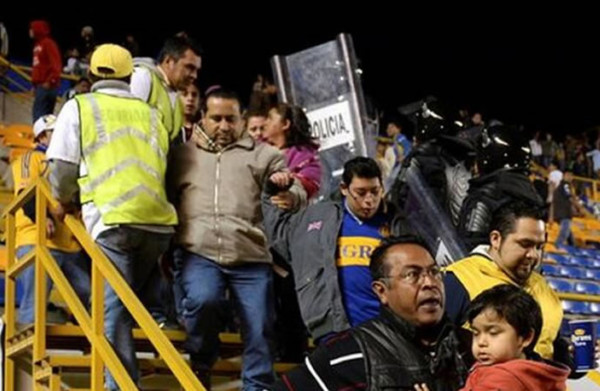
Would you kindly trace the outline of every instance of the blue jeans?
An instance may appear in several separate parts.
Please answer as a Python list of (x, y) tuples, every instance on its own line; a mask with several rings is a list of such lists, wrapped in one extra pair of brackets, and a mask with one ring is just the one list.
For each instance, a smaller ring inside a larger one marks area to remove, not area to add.
[(260, 390), (269, 389), (274, 380), (272, 350), (274, 314), (272, 284), (272, 268), (270, 264), (262, 263), (250, 263), (239, 266), (226, 267), (193, 253), (178, 248), (175, 252), (175, 282), (184, 293), (180, 304), (188, 336), (185, 346), (192, 359), (192, 364), (196, 369), (209, 370), (216, 361), (219, 351), (219, 333), (223, 325), (223, 311), (225, 299), (225, 288), (229, 289), (235, 301), (241, 320), (242, 337), (244, 344), (242, 367), (243, 390)]
[(173, 308), (174, 304), (172, 298), (172, 291), (171, 286), (168, 281), (164, 278), (160, 267), (156, 267), (148, 278), (144, 286), (138, 294), (139, 297), (144, 301), (144, 305), (150, 313), (157, 324), (161, 325), (169, 321), (168, 317), (169, 311), (176, 312)]
[[(125, 226), (121, 226), (101, 233), (96, 242), (121, 273), (123, 277), (138, 296), (158, 266), (157, 262), (159, 257), (168, 247), (172, 235), (146, 231)], [(104, 316), (106, 336), (134, 382), (139, 381), (139, 372), (132, 332), (133, 324), (133, 319), (114, 291), (107, 283), (105, 287), (105, 311)], [(110, 390), (117, 390), (118, 386), (108, 371), (106, 371), (106, 387)]]
[[(87, 308), (89, 303), (90, 291), (90, 262), (83, 252), (70, 253), (51, 249), (49, 253), (54, 257), (66, 278), (72, 285), (83, 305)], [(23, 287), (23, 294), (18, 312), (17, 321), (24, 324), (32, 323), (34, 319), (35, 292), (34, 267), (30, 266), (25, 269), (21, 274), (19, 278)], [(17, 258), (21, 258), (34, 248), (34, 245), (26, 245), (16, 248), (16, 254)], [(52, 280), (47, 276), (47, 288), (46, 297), (48, 297), (53, 285)]]
[(560, 222), (560, 227), (559, 234), (557, 238), (556, 243), (558, 245), (568, 245), (570, 240), (572, 236), (571, 225), (571, 219), (562, 219)]
[(51, 89), (47, 89), (41, 86), (37, 86), (35, 89), (34, 96), (35, 94), (32, 112), (33, 120), (34, 123), (40, 117), (47, 114), (53, 114), (58, 92), (56, 88)]

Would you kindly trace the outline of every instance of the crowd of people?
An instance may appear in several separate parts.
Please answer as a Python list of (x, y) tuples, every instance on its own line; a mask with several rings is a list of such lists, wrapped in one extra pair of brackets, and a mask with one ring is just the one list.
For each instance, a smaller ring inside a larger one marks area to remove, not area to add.
[[(572, 175), (588, 174), (587, 157), (600, 160), (599, 147), (591, 151), (584, 140), (567, 136), (563, 146), (537, 135), (528, 143), (517, 128), (497, 122), (485, 123), (480, 112), (470, 116), (463, 110), (456, 119), (433, 100), (424, 100), (406, 117), (414, 123), (414, 137), (407, 137), (402, 121), (390, 120), (376, 157), (355, 157), (344, 164), (339, 190), (323, 197), (319, 189), (324, 172), (306, 113), (301, 107), (277, 101), (275, 86), (259, 76), (247, 108), (235, 92), (216, 85), (204, 91), (196, 83), (205, 54), (187, 33), (167, 38), (157, 59), (136, 57), (139, 47), (133, 38), (124, 45), (96, 43), (91, 27), (82, 28), (82, 46), (71, 49), (65, 70), (82, 76), (55, 117), (53, 113), (62, 60), (45, 21), (31, 24), (34, 47), (34, 131), (37, 148), (12, 163), (16, 195), (38, 177), (47, 176), (59, 206), (49, 210), (47, 233), (52, 253), (83, 303), (89, 304), (89, 261), (62, 222), (65, 214), (80, 211), (86, 229), (161, 326), (185, 328), (192, 368), (207, 389), (211, 384), (211, 368), (219, 357), (219, 333), (226, 327), (240, 328), (243, 341), (242, 374), (243, 390), (409, 389), (422, 390), (566, 390), (566, 378), (576, 376), (569, 340), (558, 334), (564, 316), (559, 298), (539, 272), (548, 220), (561, 222), (560, 244), (568, 243), (571, 208), (580, 205), (571, 186)], [(105, 333), (134, 382), (140, 377), (132, 335), (133, 319), (109, 284), (105, 290)], [(419, 219), (418, 197), (431, 199), (465, 251), (442, 269), (435, 244), (446, 236), (426, 239), (435, 229)], [(17, 254), (20, 258), (35, 245), (35, 206), (31, 201), (18, 216)], [(19, 323), (33, 322), (33, 268), (20, 277), (26, 290), (19, 311)], [(540, 193), (529, 178), (530, 160), (550, 169), (549, 182)], [(277, 379), (272, 369), (275, 361), (298, 362), (298, 367)], [(414, 176), (422, 177), (427, 189), (423, 194), (413, 187)], [(119, 389), (111, 374), (106, 372), (106, 388)], [(309, 336), (318, 348), (308, 354)]]

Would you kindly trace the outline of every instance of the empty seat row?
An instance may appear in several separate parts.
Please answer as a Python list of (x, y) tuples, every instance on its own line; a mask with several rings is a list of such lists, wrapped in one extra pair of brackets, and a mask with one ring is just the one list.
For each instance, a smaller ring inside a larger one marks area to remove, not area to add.
[(548, 283), (556, 292), (565, 293), (574, 293), (592, 295), (600, 295), (600, 284), (594, 282), (584, 281), (570, 281), (562, 279), (551, 278), (547, 278)]
[(562, 265), (571, 266), (576, 266), (588, 268), (600, 268), (600, 257), (596, 258), (591, 258), (578, 256), (574, 256), (559, 254), (545, 254), (545, 260)]
[(570, 266), (560, 265), (546, 264), (542, 264), (542, 272), (545, 276), (564, 277), (562, 278), (580, 279), (595, 280), (600, 282), (600, 269), (593, 269)]
[(563, 300), (562, 305), (564, 312), (568, 314), (579, 315), (593, 315), (600, 316), (600, 303)]

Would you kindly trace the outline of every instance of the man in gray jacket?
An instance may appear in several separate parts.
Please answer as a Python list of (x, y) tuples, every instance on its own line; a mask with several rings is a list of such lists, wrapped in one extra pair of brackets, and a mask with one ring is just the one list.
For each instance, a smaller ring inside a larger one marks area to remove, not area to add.
[(342, 202), (323, 202), (312, 205), (298, 213), (281, 209), (281, 193), (274, 197), (267, 193), (263, 194), (263, 213), (265, 217), (265, 225), (273, 249), (291, 263), (302, 318), (314, 339), (318, 340), (332, 333), (343, 331), (373, 318), (379, 314), (380, 304), (371, 287), (372, 280), (369, 270), (369, 258), (371, 253), (388, 234), (391, 215), (382, 201), (383, 192), (381, 172), (376, 162), (371, 158), (357, 157), (345, 163), (341, 187)]
[[(273, 175), (286, 169), (284, 157), (277, 149), (264, 143), (258, 144), (243, 132), (239, 100), (235, 94), (222, 90), (216, 90), (207, 95), (203, 109), (202, 130), (194, 142), (183, 144), (173, 150), (169, 176), (171, 190), (180, 221), (175, 240), (176, 244), (174, 278), (183, 295), (180, 305), (188, 335), (186, 346), (191, 355), (193, 368), (205, 385), (209, 382), (209, 371), (218, 355), (221, 314), (226, 289), (230, 290), (238, 306), (244, 342), (243, 373), (243, 390), (261, 390), (270, 388), (273, 381), (271, 343), (273, 315), (272, 268), (263, 221), (260, 199), (264, 183)], [(299, 184), (294, 184), (286, 194), (294, 207), (306, 202), (306, 194)]]

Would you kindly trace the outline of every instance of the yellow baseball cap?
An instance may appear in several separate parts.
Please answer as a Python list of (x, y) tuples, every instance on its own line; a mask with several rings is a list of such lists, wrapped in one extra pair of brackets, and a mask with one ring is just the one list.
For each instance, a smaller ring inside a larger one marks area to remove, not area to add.
[(103, 78), (117, 79), (126, 77), (132, 74), (133, 68), (133, 62), (130, 52), (126, 49), (118, 45), (112, 44), (104, 44), (97, 47), (93, 53), (90, 62), (90, 70), (92, 74), (98, 77)]

